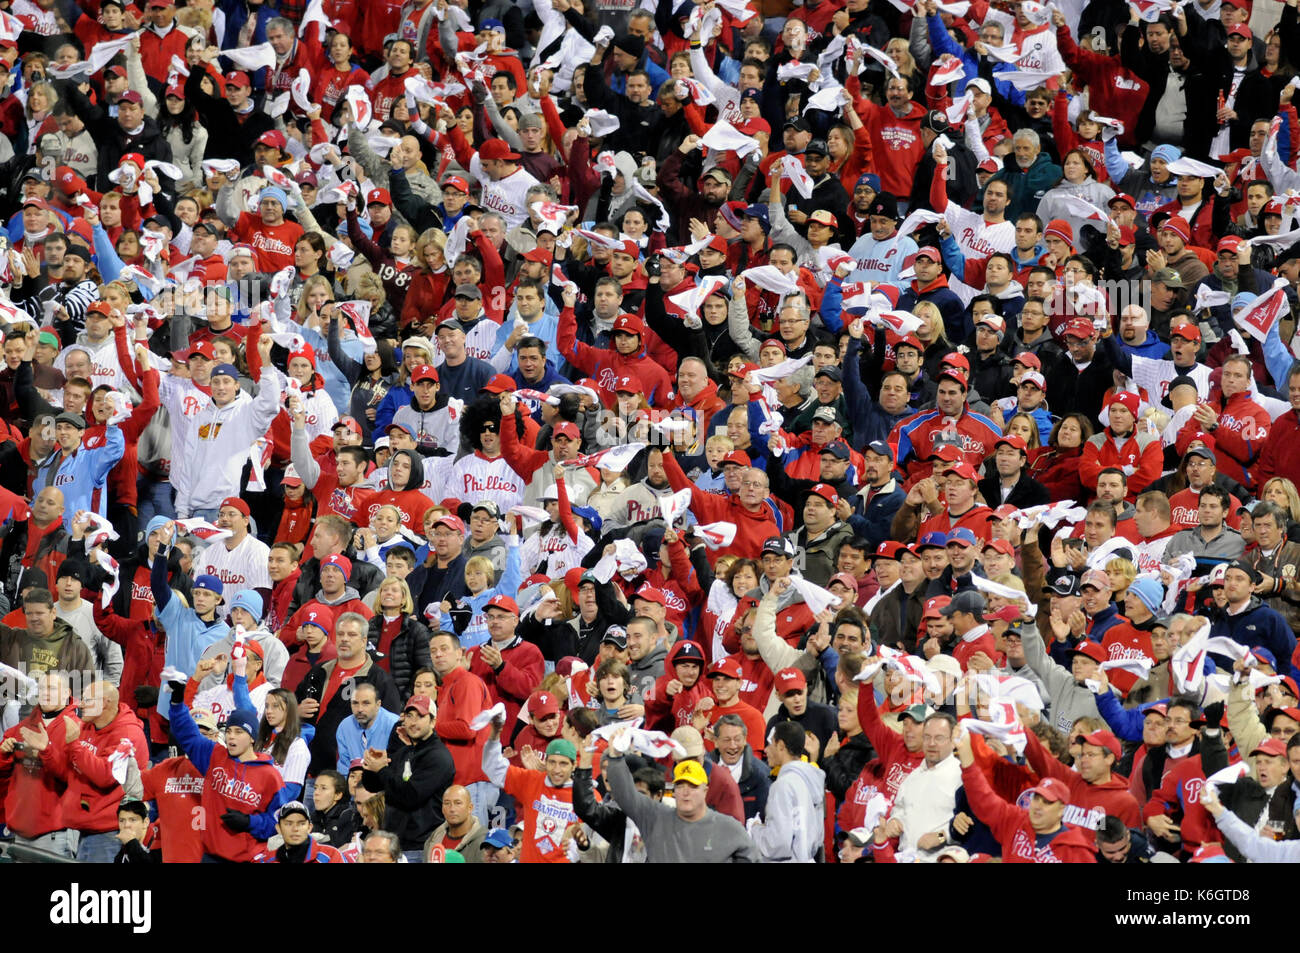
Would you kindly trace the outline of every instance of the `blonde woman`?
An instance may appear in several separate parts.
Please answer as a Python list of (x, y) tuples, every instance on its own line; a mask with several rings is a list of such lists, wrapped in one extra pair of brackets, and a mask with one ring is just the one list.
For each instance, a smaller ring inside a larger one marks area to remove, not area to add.
[(382, 581), (376, 593), (375, 615), (369, 620), (368, 647), (377, 665), (389, 673), (397, 687), (399, 696), (404, 699), (412, 695), (414, 679), (417, 671), (431, 667), (429, 641), (432, 633), (416, 612), (412, 595), (406, 580), (391, 576)]
[(1008, 420), (1004, 429), (1004, 436), (1018, 435), (1025, 441), (1027, 449), (1033, 449), (1041, 446), (1041, 438), (1036, 420), (1030, 414), (1022, 413), (1016, 413)]
[(411, 276), (401, 310), (399, 326), (404, 331), (421, 322), (429, 315), (436, 313), (446, 300), (450, 276), (445, 257), (446, 233), (439, 229), (427, 229), (416, 241), (413, 257), (415, 271)]
[(1279, 505), (1288, 515), (1288, 523), (1287, 538), (1293, 541), (1300, 541), (1300, 494), (1292, 480), (1284, 477), (1273, 477), (1265, 482), (1259, 495), (1259, 499)]
[(58, 133), (58, 128), (51, 113), (59, 98), (55, 89), (50, 83), (38, 83), (30, 87), (25, 112), (28, 139), (27, 154), (33, 156), (42, 135)]
[(916, 332), (916, 336), (924, 346), (922, 365), (927, 379), (937, 379), (943, 357), (952, 351), (952, 347), (947, 338), (943, 317), (938, 307), (931, 302), (921, 301), (914, 306), (912, 314), (924, 322)]

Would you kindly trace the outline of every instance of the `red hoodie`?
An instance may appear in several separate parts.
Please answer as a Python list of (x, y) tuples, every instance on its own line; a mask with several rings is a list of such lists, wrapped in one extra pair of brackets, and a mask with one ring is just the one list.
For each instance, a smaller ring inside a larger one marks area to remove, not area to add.
[[(44, 725), (50, 742), (38, 756), (30, 748), (20, 753), (0, 753), (0, 779), (5, 789), (5, 824), (18, 835), (31, 839), (65, 828), (63, 804), (68, 764), (65, 722), (78, 723), (75, 707), (70, 704)], [(4, 733), (3, 739), (13, 738), (23, 742), (22, 727), (35, 730), (42, 719), (42, 711), (34, 707), (30, 715)]]
[[(750, 511), (741, 504), (738, 497), (700, 493), (697, 488), (692, 497), (691, 510), (701, 524), (722, 521), (733, 523), (737, 527), (736, 537), (728, 551), (742, 558), (758, 558), (764, 541), (769, 537), (781, 535), (781, 531), (770, 509), (765, 505), (760, 505), (757, 511)], [(675, 492), (695, 486), (685, 475), (672, 452), (666, 450), (663, 454), (663, 463), (667, 479)], [(721, 554), (720, 550), (709, 550), (711, 565)]]
[(119, 689), (127, 707), (134, 711), (136, 707), (133, 691), (140, 685), (157, 685), (164, 662), (165, 640), (148, 619), (123, 618), (109, 609), (101, 608), (98, 599), (91, 600), (94, 622), (107, 638), (121, 646), (123, 654), (123, 667), (119, 684)]
[(110, 759), (123, 745), (130, 745), (130, 755), (142, 771), (148, 767), (148, 747), (141, 722), (126, 703), (119, 702), (117, 715), (104, 728), (96, 728), (91, 721), (82, 721), (80, 737), (68, 747), (69, 764), (68, 785), (63, 798), (63, 817), (66, 825), (85, 834), (103, 833), (117, 830), (117, 812), (123, 797), (123, 785), (114, 777), (114, 769)]
[(142, 774), (143, 800), (155, 802), (158, 810), (158, 826), (161, 839), (164, 863), (200, 863), (203, 855), (202, 837), (193, 823), (201, 807), (204, 784), (203, 774), (184, 756), (164, 760)]
[[(544, 658), (537, 646), (516, 637), (508, 647), (501, 651), (502, 661), (500, 670), (493, 670), (482, 658), (480, 645), (469, 652), (471, 661), (470, 672), (479, 678), (487, 688), (492, 703), (483, 708), (502, 702), (506, 710), (506, 730), (513, 732), (519, 710), (532, 692), (537, 688), (545, 674)], [(470, 720), (483, 709), (469, 715)]]
[[(694, 684), (670, 696), (668, 689), (669, 683), (675, 680), (680, 682), (675, 667), (677, 658), (682, 654), (687, 641), (679, 640), (668, 654), (665, 665), (665, 674), (659, 677), (649, 691), (643, 694), (646, 727), (670, 732), (678, 727), (690, 725), (697, 703), (705, 698), (712, 698), (711, 686), (702, 669)], [(693, 657), (687, 661), (695, 661)]]
[(1042, 843), (1030, 824), (1028, 811), (1014, 806), (995, 795), (977, 764), (962, 770), (963, 786), (974, 813), (987, 826), (1002, 845), (1003, 863), (1095, 863), (1095, 838), (1091, 831), (1064, 825), (1046, 843)]
[(1076, 771), (1057, 760), (1031, 732), (1027, 734), (1026, 758), (1031, 767), (1043, 778), (1051, 777), (1060, 780), (1070, 788), (1071, 799), (1064, 816), (1066, 824), (1095, 831), (1107, 815), (1117, 816), (1127, 827), (1134, 828), (1141, 826), (1141, 810), (1136, 800), (1129, 791), (1127, 778), (1113, 773), (1111, 779), (1103, 784), (1093, 784), (1085, 781)]
[(435, 729), (451, 754), (455, 767), (456, 784), (465, 785), (488, 779), (482, 768), (482, 753), (491, 731), (490, 725), (474, 732), (468, 725), (478, 714), (493, 706), (491, 696), (483, 680), (460, 666), (456, 666), (442, 678), (438, 693), (438, 713)]
[(557, 345), (560, 352), (583, 374), (596, 380), (600, 387), (601, 398), (607, 407), (612, 407), (615, 399), (615, 387), (619, 378), (625, 375), (635, 377), (641, 384), (645, 398), (653, 406), (665, 409), (671, 407), (673, 386), (667, 371), (648, 356), (644, 348), (646, 337), (642, 335), (642, 349), (634, 355), (624, 356), (612, 347), (601, 349), (577, 341), (576, 317), (572, 308), (566, 307), (560, 314), (557, 331)]

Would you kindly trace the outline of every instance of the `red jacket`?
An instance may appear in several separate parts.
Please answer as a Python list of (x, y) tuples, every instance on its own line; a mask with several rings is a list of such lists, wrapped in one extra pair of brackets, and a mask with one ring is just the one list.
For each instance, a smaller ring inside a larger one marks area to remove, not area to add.
[(741, 700), (761, 713), (765, 710), (773, 688), (774, 673), (758, 655), (751, 657), (742, 652), (737, 652), (728, 657), (738, 662), (741, 666), (742, 676), (739, 696)]
[(161, 838), (164, 863), (198, 863), (202, 861), (203, 849), (201, 833), (195, 828), (194, 819), (200, 815), (204, 782), (204, 776), (184, 755), (162, 761), (142, 774), (143, 800), (155, 802), (158, 810), (158, 827)]
[[(308, 657), (308, 646), (306, 642), (294, 642), (288, 643), (291, 653), (281, 677), (280, 687), (290, 691), (295, 691), (310, 670), (317, 664), (322, 664), (337, 658), (337, 648), (332, 638), (325, 641), (319, 654), (314, 663)], [(296, 639), (297, 624), (291, 626), (292, 638)]]
[(1090, 108), (1101, 115), (1120, 120), (1125, 126), (1119, 137), (1120, 148), (1131, 149), (1136, 145), (1135, 135), (1139, 116), (1146, 103), (1149, 87), (1147, 83), (1122, 65), (1120, 56), (1107, 56), (1083, 49), (1076, 44), (1067, 25), (1056, 30), (1058, 52), (1066, 64), (1074, 74), (1077, 87), (1087, 85)]
[[(539, 686), (545, 674), (545, 664), (541, 651), (536, 646), (517, 637), (502, 653), (501, 669), (494, 670), (482, 660), (482, 646), (475, 647), (470, 653), (471, 663), (470, 672), (482, 680), (488, 691), (492, 704), (502, 703), (506, 710), (506, 732), (514, 733), (519, 710), (532, 692)], [(470, 718), (479, 713), (474, 711)]]
[(908, 112), (899, 118), (888, 105), (878, 105), (860, 97), (860, 82), (856, 76), (849, 78), (846, 88), (855, 97), (854, 106), (871, 135), (872, 153), (882, 184), (882, 190), (900, 196), (907, 196), (911, 192), (914, 172), (925, 151), (920, 126), (928, 112), (918, 101), (910, 101)]
[(1300, 486), (1300, 418), (1295, 410), (1288, 410), (1273, 422), (1252, 470), (1256, 486), (1262, 487), (1266, 481), (1276, 476), (1287, 477)]
[(884, 786), (889, 790), (891, 801), (902, 782), (924, 759), (924, 752), (919, 749), (914, 752), (908, 750), (900, 733), (887, 726), (881, 718), (879, 709), (876, 703), (874, 692), (868, 683), (859, 692), (857, 709), (860, 725), (876, 752), (884, 768), (882, 779)]
[(1057, 760), (1032, 733), (1028, 733), (1026, 757), (1031, 767), (1043, 778), (1052, 777), (1062, 781), (1070, 788), (1071, 802), (1067, 807), (1064, 818), (1066, 824), (1095, 831), (1107, 815), (1118, 816), (1127, 827), (1140, 827), (1141, 812), (1137, 801), (1129, 791), (1127, 778), (1113, 774), (1111, 780), (1103, 784), (1089, 784), (1076, 771)]
[(130, 755), (142, 771), (148, 767), (148, 747), (142, 724), (126, 703), (119, 702), (118, 714), (104, 728), (96, 728), (91, 721), (82, 721), (80, 737), (69, 746), (68, 785), (63, 798), (64, 820), (67, 826), (86, 834), (102, 833), (117, 830), (117, 812), (123, 797), (123, 786), (115, 777), (110, 759), (123, 743), (131, 745)]
[(634, 376), (641, 384), (646, 400), (654, 406), (667, 409), (671, 406), (673, 384), (664, 368), (650, 358), (644, 348), (644, 335), (642, 350), (632, 357), (624, 356), (612, 347), (604, 350), (576, 341), (577, 326), (573, 308), (565, 308), (560, 314), (557, 332), (557, 344), (560, 352), (585, 375), (596, 380), (600, 388), (602, 400), (607, 407), (612, 407), (615, 399), (615, 386), (619, 378), (625, 375)]
[[(690, 508), (700, 523), (723, 521), (733, 523), (737, 528), (736, 537), (728, 551), (742, 558), (758, 559), (764, 542), (768, 537), (781, 535), (781, 530), (770, 508), (761, 504), (757, 511), (747, 510), (735, 496), (723, 496), (702, 493), (693, 491)], [(675, 492), (695, 485), (684, 474), (673, 453), (667, 451), (662, 455), (666, 477)], [(711, 564), (720, 555), (720, 551), (709, 550)]]
[(165, 36), (161, 36), (148, 24), (139, 34), (139, 52), (144, 73), (148, 76), (163, 79), (169, 74), (172, 56), (176, 56), (185, 61), (188, 35), (179, 28), (174, 18), (171, 27)]
[(435, 729), (451, 754), (455, 767), (455, 782), (461, 786), (488, 779), (482, 768), (482, 752), (490, 734), (490, 725), (475, 732), (468, 725), (476, 716), (494, 705), (491, 696), (482, 679), (459, 666), (444, 676), (438, 692), (438, 713)]
[(1133, 502), (1139, 493), (1160, 477), (1163, 469), (1163, 447), (1159, 438), (1139, 428), (1118, 443), (1110, 428), (1095, 435), (1085, 442), (1079, 463), (1079, 479), (1089, 497), (1094, 494), (1099, 474), (1105, 467), (1132, 468), (1132, 472), (1126, 471), (1128, 478), (1128, 501)]
[[(63, 804), (68, 765), (65, 721), (77, 722), (76, 709), (70, 704), (44, 726), (50, 742), (38, 756), (29, 750), (19, 753), (0, 753), (0, 780), (4, 786), (5, 824), (18, 835), (31, 839), (65, 828)], [(15, 738), (22, 742), (21, 728), (26, 727), (34, 730), (42, 717), (41, 709), (35, 707), (29, 716), (7, 731), (2, 738)]]
[(1028, 810), (1016, 807), (996, 795), (978, 766), (974, 764), (962, 770), (963, 788), (976, 816), (989, 827), (1002, 846), (1003, 863), (1095, 863), (1095, 837), (1090, 831), (1063, 825), (1047, 844), (1038, 845), (1038, 836), (1030, 824)]
[(926, 517), (918, 528), (917, 539), (930, 532), (940, 532), (947, 534), (958, 528), (964, 527), (970, 529), (981, 543), (987, 543), (991, 538), (990, 508), (982, 504), (976, 504), (955, 519), (946, 511), (937, 515)]
[[(100, 599), (90, 599), (95, 623), (107, 638), (121, 646), (123, 655), (123, 667), (119, 684), (119, 689), (129, 708), (136, 710), (133, 690), (140, 685), (157, 685), (164, 662), (165, 639), (150, 621), (122, 617), (100, 606)], [(147, 568), (141, 567), (140, 572), (148, 573)]]
[[(1224, 400), (1217, 390), (1211, 394), (1209, 403), (1219, 414), (1218, 424), (1213, 433), (1218, 470), (1248, 488), (1255, 488), (1263, 484), (1253, 479), (1250, 470), (1266, 443), (1272, 422), (1270, 415), (1244, 391)], [(1176, 443), (1181, 454), (1194, 435), (1203, 429), (1195, 419), (1190, 417), (1178, 434)]]
[[(975, 638), (968, 640), (964, 637), (959, 638), (953, 649), (952, 654), (961, 666), (962, 670), (966, 671), (969, 660), (976, 653), (983, 652), (995, 665), (999, 664), (1000, 655), (997, 651), (993, 634), (985, 627), (984, 631)], [(968, 631), (967, 635), (973, 635)]]
[(1142, 817), (1144, 822), (1157, 815), (1166, 815), (1179, 824), (1181, 837), (1185, 849), (1191, 853), (1204, 843), (1220, 843), (1223, 839), (1214, 820), (1200, 803), (1200, 795), (1206, 780), (1199, 754), (1182, 759), (1166, 771), (1158, 789), (1154, 792), (1143, 810)]
[[(1108, 629), (1103, 636), (1102, 645), (1107, 652), (1108, 660), (1115, 660), (1145, 657), (1155, 665), (1154, 653), (1149, 633), (1133, 626), (1126, 618)], [(1108, 680), (1126, 696), (1128, 692), (1139, 679), (1132, 673), (1118, 668), (1107, 671)]]

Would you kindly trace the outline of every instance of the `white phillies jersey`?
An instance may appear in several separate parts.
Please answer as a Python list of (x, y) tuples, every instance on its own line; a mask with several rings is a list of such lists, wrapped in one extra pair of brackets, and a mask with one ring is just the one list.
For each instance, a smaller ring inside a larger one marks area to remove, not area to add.
[(55, 358), (53, 366), (61, 371), (65, 370), (66, 361), (69, 352), (79, 350), (89, 355), (91, 366), (90, 380), (93, 388), (107, 385), (120, 392), (129, 394), (135, 393), (122, 369), (115, 340), (112, 334), (98, 345), (87, 342), (83, 333), (77, 343), (62, 350)]
[(967, 259), (980, 261), (996, 252), (1010, 253), (1015, 245), (1015, 224), (1009, 221), (992, 224), (987, 223), (982, 215), (966, 210), (949, 201), (944, 211), (945, 219), (953, 236)]
[(203, 550), (195, 564), (195, 575), (209, 574), (216, 576), (223, 582), (223, 598), (227, 606), (239, 592), (246, 589), (272, 588), (267, 563), (270, 548), (250, 534), (231, 550), (226, 547), (227, 540), (219, 540)]
[(187, 485), (189, 465), (194, 453), (196, 425), (195, 418), (212, 403), (211, 397), (189, 379), (166, 374), (160, 376), (159, 383), (160, 402), (168, 413), (171, 435), (170, 478), (173, 486)]
[(507, 178), (494, 181), (484, 170), (476, 152), (471, 161), (469, 170), (481, 185), (482, 192), (479, 204), (487, 210), (501, 214), (506, 220), (510, 229), (518, 227), (529, 218), (526, 196), (529, 189), (541, 183), (521, 167)]
[(546, 573), (552, 578), (559, 579), (570, 569), (579, 567), (583, 559), (595, 545), (588, 535), (580, 532), (576, 542), (572, 541), (562, 526), (558, 525), (545, 534), (538, 532), (526, 538), (521, 548), (520, 561), (521, 571), (525, 577), (535, 574), (542, 563), (546, 561)]
[[(483, 314), (466, 335), (465, 345), (467, 356), (490, 363), (497, 351), (496, 342), (501, 325), (487, 317)], [(433, 366), (440, 367), (445, 361), (445, 356), (434, 340), (433, 345)]]
[(477, 451), (460, 459), (453, 467), (445, 488), (445, 495), (473, 504), (488, 500), (495, 502), (503, 513), (521, 502), (525, 486), (523, 480), (509, 465), (503, 457), (489, 458)]

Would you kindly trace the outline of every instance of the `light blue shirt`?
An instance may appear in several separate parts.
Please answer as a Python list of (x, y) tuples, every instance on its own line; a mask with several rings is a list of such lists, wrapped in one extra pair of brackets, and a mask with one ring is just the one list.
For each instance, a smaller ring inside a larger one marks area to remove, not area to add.
[(349, 716), (340, 723), (336, 733), (336, 742), (338, 755), (337, 770), (346, 777), (352, 760), (363, 758), (366, 750), (372, 748), (386, 751), (392, 730), (398, 721), (399, 715), (381, 707), (368, 729), (362, 729), (354, 716)]

